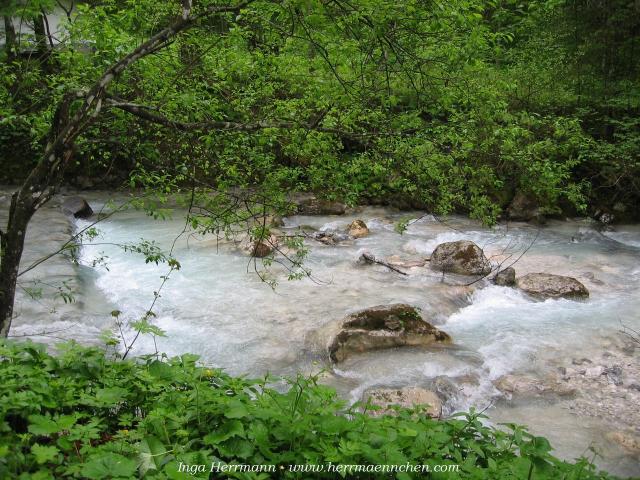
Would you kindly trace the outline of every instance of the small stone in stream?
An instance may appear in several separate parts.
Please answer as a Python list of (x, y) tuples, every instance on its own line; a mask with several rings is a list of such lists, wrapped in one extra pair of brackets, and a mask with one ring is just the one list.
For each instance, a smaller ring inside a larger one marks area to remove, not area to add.
[(596, 367), (591, 367), (586, 369), (585, 371), (585, 375), (591, 377), (597, 377), (603, 374), (604, 374), (604, 370), (602, 366), (594, 366)]
[(312, 236), (317, 241), (326, 245), (334, 245), (343, 241), (350, 240), (353, 238), (346, 234), (337, 232), (327, 231), (320, 231), (322, 232), (317, 232)]
[(259, 258), (263, 258), (268, 256), (273, 250), (272, 246), (271, 246), (264, 242), (256, 242), (253, 249), (252, 256)]
[(375, 257), (371, 252), (367, 251), (363, 252), (362, 253), (358, 259), (357, 263), (363, 265), (372, 264), (376, 262), (376, 258)]
[(64, 200), (62, 204), (62, 208), (65, 213), (69, 215), (72, 215), (76, 218), (86, 219), (93, 215), (93, 211), (90, 206), (86, 201), (86, 200), (80, 197), (75, 196), (73, 197), (69, 197)]
[(640, 384), (632, 383), (634, 384), (630, 384), (627, 388), (631, 390), (635, 390), (639, 392), (640, 392)]
[(364, 221), (359, 219), (353, 221), (347, 228), (347, 232), (351, 237), (356, 238), (361, 238), (366, 236), (369, 234), (369, 230), (367, 226)]
[(602, 375), (607, 376), (608, 380), (617, 386), (621, 386), (623, 383), (622, 377), (623, 373), (622, 368), (618, 365), (614, 365), (614, 366), (603, 369)]
[(585, 363), (589, 363), (589, 364), (593, 363), (590, 359), (586, 358), (581, 358), (583, 359), (572, 359), (572, 364), (575, 365), (584, 365)]
[(516, 277), (515, 273), (515, 269), (511, 267), (507, 267), (496, 274), (494, 281), (495, 284), (501, 286), (511, 286), (515, 285)]

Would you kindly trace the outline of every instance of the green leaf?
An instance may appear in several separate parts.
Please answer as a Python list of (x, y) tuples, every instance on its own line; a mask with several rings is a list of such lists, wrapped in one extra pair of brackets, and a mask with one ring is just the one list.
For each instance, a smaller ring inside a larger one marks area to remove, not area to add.
[(82, 475), (92, 480), (98, 480), (117, 477), (134, 478), (137, 466), (135, 461), (116, 453), (102, 453), (89, 458), (82, 468)]
[(119, 387), (112, 387), (106, 388), (98, 389), (95, 397), (97, 401), (105, 405), (111, 405), (116, 404), (124, 400), (128, 392), (126, 389)]
[(44, 416), (38, 415), (32, 415), (28, 417), (31, 423), (28, 428), (29, 432), (30, 432), (36, 435), (48, 435), (59, 432), (61, 429), (55, 421), (50, 418)]
[(238, 420), (226, 421), (216, 432), (210, 433), (203, 438), (204, 443), (210, 445), (215, 445), (232, 437), (237, 436), (244, 438), (245, 436), (245, 432), (243, 424)]
[(146, 436), (140, 443), (139, 447), (140, 455), (139, 454), (140, 462), (139, 468), (141, 476), (143, 476), (150, 470), (158, 470), (161, 466), (167, 449), (161, 441), (154, 436)]
[(167, 380), (173, 378), (174, 374), (171, 366), (164, 362), (157, 360), (155, 360), (149, 364), (149, 372), (152, 376), (160, 379)]
[(237, 418), (242, 418), (248, 416), (249, 414), (248, 410), (244, 403), (236, 399), (232, 399), (229, 403), (224, 413), (224, 417), (232, 419)]
[(52, 461), (58, 456), (59, 450), (54, 446), (46, 446), (40, 445), (36, 443), (31, 447), (31, 451), (35, 457), (37, 464), (43, 464)]

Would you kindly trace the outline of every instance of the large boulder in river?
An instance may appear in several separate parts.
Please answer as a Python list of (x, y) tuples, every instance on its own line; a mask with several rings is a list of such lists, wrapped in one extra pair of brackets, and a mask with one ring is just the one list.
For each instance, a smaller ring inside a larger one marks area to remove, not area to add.
[(485, 275), (491, 272), (491, 267), (481, 248), (471, 241), (461, 240), (459, 241), (442, 243), (438, 245), (431, 256), (430, 265), (432, 269), (443, 272), (465, 275)]
[(343, 319), (334, 326), (332, 334), (329, 339), (328, 348), (329, 355), (334, 362), (341, 362), (351, 355), (368, 351), (404, 346), (425, 346), (440, 342), (450, 342), (450, 336), (424, 321), (416, 308), (405, 304), (391, 304), (393, 305), (371, 307), (352, 314)]
[(418, 387), (406, 387), (399, 389), (372, 389), (365, 392), (363, 398), (364, 404), (368, 403), (381, 408), (374, 410), (368, 410), (367, 413), (373, 416), (385, 415), (394, 413), (393, 405), (408, 408), (413, 408), (419, 405), (424, 406), (426, 415), (432, 418), (440, 418), (442, 414), (442, 410), (443, 406), (440, 397), (434, 392)]
[(581, 282), (572, 277), (542, 273), (530, 273), (517, 279), (517, 286), (522, 290), (530, 295), (540, 298), (560, 298), (577, 299), (586, 298), (590, 295), (587, 289)]
[(299, 201), (297, 205), (297, 213), (301, 215), (343, 215), (346, 210), (346, 205), (340, 202), (320, 199), (313, 197), (309, 197)]
[(93, 211), (88, 203), (84, 199), (80, 197), (75, 196), (66, 198), (62, 203), (62, 208), (65, 213), (73, 216), (76, 218), (80, 218), (85, 219), (90, 217), (93, 215)]
[(367, 226), (363, 220), (357, 219), (352, 222), (347, 228), (347, 233), (352, 237), (357, 239), (358, 238), (364, 237), (369, 234), (369, 230)]

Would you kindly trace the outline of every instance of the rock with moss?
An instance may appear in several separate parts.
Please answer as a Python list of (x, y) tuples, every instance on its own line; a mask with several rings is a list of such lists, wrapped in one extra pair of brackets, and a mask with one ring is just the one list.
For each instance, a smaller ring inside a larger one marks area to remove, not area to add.
[(435, 248), (430, 260), (430, 265), (432, 269), (442, 272), (464, 275), (485, 275), (491, 272), (491, 266), (482, 249), (473, 242), (464, 240), (442, 243)]
[(391, 304), (393, 305), (378, 306), (365, 309), (352, 314), (331, 326), (328, 347), (330, 358), (335, 362), (341, 362), (352, 355), (369, 351), (404, 346), (425, 346), (450, 342), (449, 335), (433, 326), (424, 320), (416, 308), (405, 304)]
[(551, 298), (584, 299), (589, 297), (589, 291), (583, 284), (576, 279), (572, 277), (542, 273), (530, 273), (517, 279), (517, 285), (521, 290), (534, 297), (542, 299)]

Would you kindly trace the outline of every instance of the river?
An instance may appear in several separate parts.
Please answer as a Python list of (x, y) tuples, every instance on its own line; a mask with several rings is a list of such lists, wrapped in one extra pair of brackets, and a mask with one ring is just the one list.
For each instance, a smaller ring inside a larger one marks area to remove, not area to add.
[[(371, 231), (367, 237), (330, 246), (307, 240), (310, 253), (306, 263), (314, 278), (288, 282), (282, 268), (272, 270), (279, 284), (273, 289), (257, 277), (247, 255), (230, 243), (196, 235), (181, 235), (173, 250), (182, 267), (171, 275), (154, 307), (155, 322), (167, 335), (156, 340), (159, 351), (172, 355), (190, 352), (199, 354), (205, 363), (225, 368), (229, 373), (261, 376), (268, 372), (282, 376), (327, 369), (323, 379), (351, 402), (359, 399), (368, 387), (422, 385), (436, 377), (446, 375), (457, 385), (458, 393), (447, 404), (447, 412), (471, 408), (485, 409), (491, 423), (512, 422), (527, 424), (533, 433), (548, 436), (560, 457), (570, 459), (597, 451), (596, 464), (619, 475), (640, 475), (638, 454), (628, 440), (639, 437), (640, 346), (619, 331), (624, 326), (640, 331), (640, 226), (627, 225), (601, 233), (589, 219), (551, 221), (541, 229), (527, 224), (502, 224), (490, 229), (463, 217), (436, 218), (421, 212), (399, 212), (392, 209), (365, 207), (343, 216), (296, 216), (285, 219), (284, 231), (292, 232), (304, 224), (318, 229), (342, 229), (356, 217), (365, 221)], [(126, 252), (114, 245), (152, 239), (168, 250), (184, 226), (183, 212), (175, 211), (169, 220), (156, 221), (136, 210), (116, 214), (97, 225), (101, 235), (79, 251), (79, 266), (58, 255), (22, 277), (24, 285), (44, 289), (44, 297), (33, 301), (22, 290), (18, 298), (13, 335), (55, 330), (54, 338), (34, 337), (51, 343), (59, 338), (72, 338), (85, 343), (97, 343), (101, 330), (113, 327), (112, 309), (121, 311), (121, 319), (138, 319), (150, 306), (168, 268), (164, 265), (146, 264), (141, 256)], [(574, 276), (585, 284), (591, 293), (587, 301), (555, 300), (537, 301), (512, 288), (496, 286), (487, 281), (464, 287), (465, 278), (442, 275), (425, 267), (408, 268), (406, 277), (381, 266), (362, 266), (356, 261), (364, 250), (380, 258), (397, 255), (407, 259), (427, 258), (439, 243), (463, 239), (475, 241), (495, 261), (511, 256), (508, 265), (529, 247), (514, 266), (519, 276), (532, 271)], [(447, 332), (454, 339), (451, 347), (427, 349), (410, 348), (381, 351), (353, 357), (333, 368), (312, 336), (320, 327), (359, 309), (388, 303), (407, 303), (421, 308), (425, 319)], [(55, 203), (38, 214), (30, 228), (24, 267), (68, 238), (69, 225)], [(66, 280), (75, 298), (73, 303), (47, 302), (47, 295)], [(121, 202), (124, 196), (90, 192), (87, 197), (95, 211), (101, 210), (110, 196)], [(496, 387), (504, 377), (534, 385), (514, 392)], [(143, 337), (135, 345), (135, 354), (155, 351), (154, 339)], [(394, 230), (395, 223), (408, 216), (417, 220), (401, 235)], [(89, 222), (77, 219), (72, 228), (84, 228)]]

